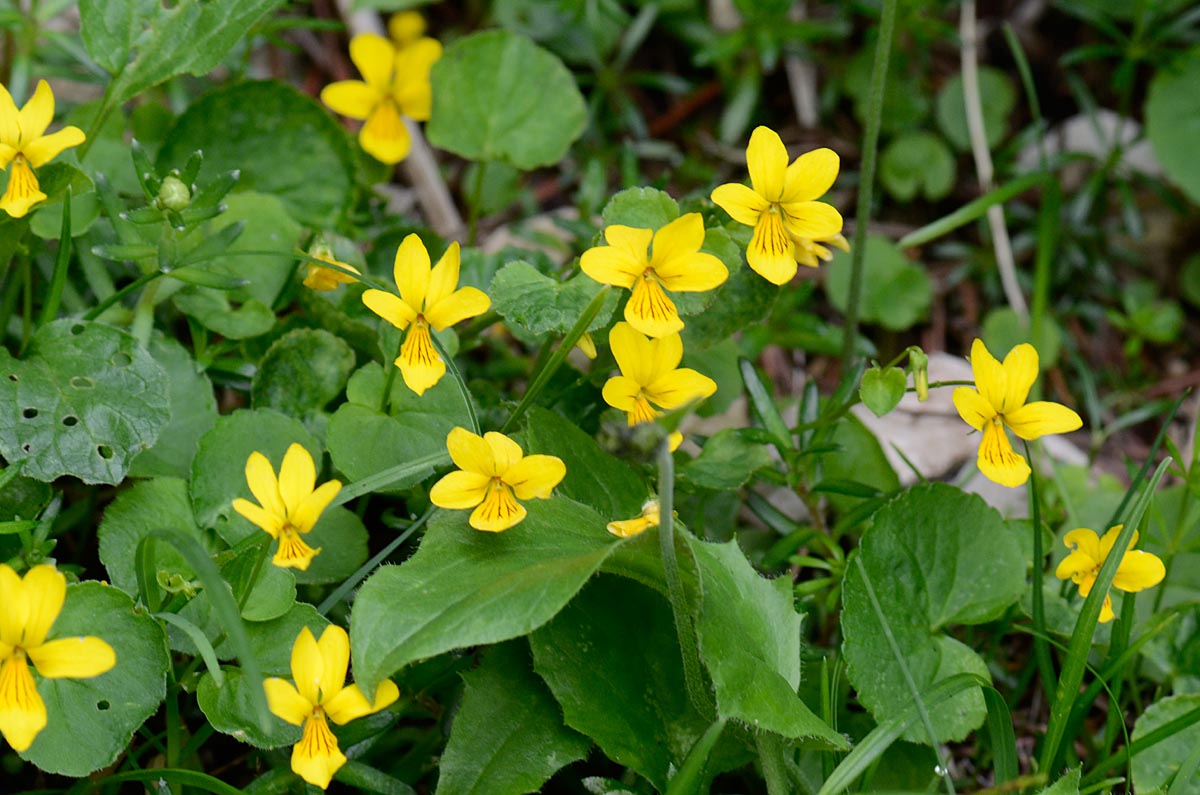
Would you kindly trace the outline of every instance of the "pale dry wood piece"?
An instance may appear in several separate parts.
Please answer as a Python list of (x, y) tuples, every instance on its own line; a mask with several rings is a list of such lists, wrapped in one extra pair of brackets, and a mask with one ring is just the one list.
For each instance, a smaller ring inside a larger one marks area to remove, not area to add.
[[(466, 237), (466, 226), (442, 176), (432, 150), (427, 143), (419, 126), (409, 118), (403, 118), (412, 142), (409, 155), (399, 164), (408, 180), (411, 184), (428, 223), (438, 234), (446, 238), (463, 242)], [(351, 36), (363, 33), (371, 33), (386, 37), (387, 33), (383, 22), (378, 13), (371, 10), (351, 10), (352, 0), (335, 0), (338, 10)]]

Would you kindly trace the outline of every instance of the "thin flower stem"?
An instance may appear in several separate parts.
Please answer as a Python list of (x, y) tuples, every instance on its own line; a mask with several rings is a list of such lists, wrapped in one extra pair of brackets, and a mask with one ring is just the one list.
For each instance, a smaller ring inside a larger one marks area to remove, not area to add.
[(72, 244), (71, 231), (71, 204), (72, 192), (69, 185), (63, 204), (63, 217), (56, 260), (49, 291), (42, 308), (38, 323), (38, 328), (54, 320), (57, 315), (65, 286)]
[(384, 366), (387, 370), (383, 389), (380, 397), (379, 410), (381, 414), (388, 415), (390, 408), (390, 403), (391, 395), (398, 367), (395, 363), (395, 359), (400, 357), (405, 337), (403, 332), (397, 345), (395, 354), (391, 359), (384, 362)]
[(867, 230), (870, 215), (887, 72), (896, 14), (897, 0), (884, 0), (879, 28), (871, 79), (855, 221), (855, 229), (851, 255), (851, 273), (842, 359), (844, 370), (848, 368), (854, 356), (862, 288), (862, 280)]
[(784, 755), (785, 748), (780, 736), (772, 732), (763, 731), (756, 735), (756, 746), (763, 775), (766, 785), (768, 795), (790, 795), (791, 791)]
[(358, 584), (377, 568), (398, 548), (426, 523), (436, 510), (436, 506), (431, 506), (423, 514), (379, 552), (364, 564), (352, 575), (335, 589), (317, 608), (317, 612), (322, 615), (326, 615), (329, 611), (350, 594)]
[(114, 293), (83, 315), (85, 320), (95, 320), (111, 307), (121, 301), (129, 295), (136, 292), (150, 283), (167, 274), (158, 270), (154, 270), (139, 277), (134, 281)]
[(456, 383), (470, 422), (472, 432), (476, 435), (481, 435), (479, 422), (468, 387), (454, 361), (435, 334), (431, 334), (431, 339), (435, 347), (445, 363), (450, 374)]
[(1055, 677), (1053, 660), (1045, 639), (1044, 576), (1045, 562), (1038, 490), (1038, 475), (1028, 442), (1023, 440), (1024, 451), (1031, 470), (1029, 484), (1031, 516), (1033, 528), (1033, 566), (1032, 615), (1034, 627), (1034, 639), (1035, 659), (1044, 691), (1049, 702), (1053, 703), (1055, 692)]

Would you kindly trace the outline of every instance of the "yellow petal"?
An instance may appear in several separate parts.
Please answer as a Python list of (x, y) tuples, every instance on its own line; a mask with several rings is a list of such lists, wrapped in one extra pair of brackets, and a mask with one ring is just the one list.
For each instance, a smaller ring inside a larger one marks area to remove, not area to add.
[(21, 131), (22, 148), (41, 137), (53, 119), (55, 104), (53, 93), (45, 79), (39, 81), (33, 94), (20, 111), (18, 123)]
[(990, 422), (984, 428), (978, 455), (978, 466), (981, 472), (992, 481), (1008, 487), (1015, 487), (1025, 484), (1030, 474), (1030, 468), (1023, 457), (1015, 453), (1002, 426)]
[(387, 100), (380, 103), (373, 109), (359, 132), (359, 142), (364, 151), (383, 163), (394, 164), (403, 160), (410, 151), (411, 143), (409, 133), (396, 105), (393, 101)]
[(320, 686), (322, 702), (335, 695), (343, 689), (349, 664), (350, 648), (348, 635), (344, 629), (337, 625), (331, 623), (323, 631), (318, 643), (318, 647), (322, 660)]
[(660, 264), (655, 270), (655, 274), (661, 283), (667, 290), (681, 292), (701, 292), (714, 289), (724, 283), (728, 277), (728, 270), (719, 258), (713, 255), (701, 252), (694, 252), (675, 256)]
[(294, 530), (285, 530), (278, 538), (278, 548), (272, 560), (273, 564), (282, 568), (295, 568), (303, 571), (307, 570), (313, 558), (320, 552), (322, 548), (312, 548)]
[(630, 427), (643, 423), (652, 422), (659, 416), (659, 412), (653, 408), (643, 394), (639, 392), (638, 396), (634, 400), (632, 405), (627, 411), (627, 422)]
[(1126, 552), (1121, 562), (1113, 581), (1113, 586), (1123, 591), (1130, 592), (1136, 592), (1156, 585), (1164, 579), (1166, 571), (1163, 562), (1154, 554), (1138, 550)]
[(967, 387), (957, 387), (952, 394), (954, 404), (961, 418), (969, 425), (976, 430), (980, 430), (996, 416), (996, 411), (992, 406), (977, 390)]
[(375, 108), (382, 100), (380, 93), (363, 81), (355, 80), (346, 80), (333, 83), (325, 87), (320, 94), (321, 101), (334, 112), (350, 118), (362, 120), (367, 119)]
[(618, 322), (609, 333), (609, 345), (622, 375), (632, 380), (639, 389), (649, 383), (656, 377), (655, 364), (656, 346), (645, 336), (628, 323)]
[(362, 301), (371, 311), (399, 329), (406, 329), (418, 313), (415, 309), (398, 296), (381, 290), (372, 289), (364, 292), (362, 296)]
[(73, 126), (68, 126), (50, 135), (41, 137), (23, 147), (23, 153), (33, 167), (37, 168), (49, 162), (66, 149), (74, 147), (84, 142), (86, 137), (83, 131)]
[(424, 301), (426, 310), (450, 297), (455, 290), (459, 281), (461, 256), (459, 244), (453, 240), (449, 245), (436, 265), (431, 269)]
[(521, 521), (527, 514), (526, 509), (514, 499), (511, 489), (502, 482), (493, 481), (485, 498), (469, 517), (469, 525), (478, 530), (489, 532), (501, 532), (512, 527)]
[(8, 564), (0, 563), (0, 642), (10, 647), (15, 647), (21, 643), (29, 608), (21, 577)]
[(642, 390), (642, 386), (632, 379), (623, 375), (610, 378), (605, 384), (602, 391), (603, 398), (607, 404), (619, 410), (628, 412), (632, 410), (636, 401)]
[(367, 84), (381, 97), (391, 92), (395, 58), (395, 48), (386, 38), (372, 34), (360, 34), (353, 37), (350, 43), (350, 57)]
[(970, 357), (973, 374), (977, 389), (984, 399), (998, 412), (1002, 409), (1008, 386), (1006, 373), (1002, 366), (990, 353), (981, 339), (976, 338), (972, 345)]
[(399, 367), (405, 384), (418, 395), (423, 395), (425, 391), (437, 384), (446, 372), (446, 366), (433, 344), (428, 325), (422, 322), (416, 322), (409, 328), (401, 348), (400, 356), (395, 360), (395, 364)]
[(1086, 574), (1095, 572), (1099, 562), (1083, 551), (1076, 551), (1067, 555), (1059, 564), (1055, 572), (1055, 576), (1062, 580), (1079, 578)]
[(669, 411), (696, 400), (709, 397), (716, 392), (717, 385), (712, 379), (690, 368), (679, 368), (661, 377), (646, 388), (646, 397), (657, 405)]
[(787, 168), (784, 187), (781, 200), (786, 203), (812, 201), (824, 195), (832, 186), (838, 174), (840, 163), (839, 156), (829, 148), (820, 148), (801, 155)]
[(323, 669), (323, 663), (317, 640), (306, 625), (300, 631), (294, 643), (290, 663), (293, 679), (300, 695), (313, 706), (320, 704), (320, 680)]
[(649, 263), (648, 254), (653, 238), (653, 231), (648, 229), (630, 227), (622, 225), (612, 225), (605, 228), (604, 236), (609, 245), (627, 253), (631, 258), (645, 265)]
[(703, 244), (705, 236), (705, 230), (702, 217), (699, 213), (687, 213), (666, 224), (653, 234), (651, 267), (655, 267), (659, 264), (681, 254), (690, 254), (698, 251)]
[(673, 302), (655, 278), (638, 278), (632, 288), (632, 293), (625, 306), (624, 317), (634, 329), (655, 338), (675, 333), (683, 329), (684, 325)]
[(485, 441), (491, 449), (495, 465), (496, 475), (503, 477), (510, 468), (520, 461), (523, 455), (523, 451), (517, 443), (508, 437), (498, 432), (487, 432), (484, 436)]
[(0, 142), (15, 149), (21, 149), (21, 142), (20, 114), (10, 93), (4, 85), (0, 83)]
[(641, 382), (647, 387), (676, 369), (681, 361), (683, 353), (683, 344), (680, 334), (670, 334), (659, 338), (648, 341), (649, 351), (647, 377)]
[(15, 158), (19, 151), (17, 148), (10, 144), (0, 141), (0, 170), (6, 169), (10, 162)]
[(753, 190), (745, 185), (734, 183), (727, 183), (717, 187), (711, 194), (712, 201), (727, 212), (736, 222), (750, 226), (756, 225), (762, 213), (768, 209), (769, 202)]
[(420, 313), (424, 311), (431, 278), (431, 261), (427, 250), (420, 237), (415, 234), (408, 234), (398, 248), (394, 261), (393, 276), (401, 297), (415, 312)]
[(357, 685), (351, 685), (340, 692), (324, 706), (326, 713), (335, 724), (342, 725), (360, 717), (378, 712), (395, 702), (399, 696), (399, 689), (392, 680), (386, 679), (376, 688), (374, 703), (368, 701)]
[(517, 498), (521, 500), (550, 498), (553, 488), (559, 484), (565, 475), (566, 471), (564, 462), (555, 456), (535, 454), (526, 456), (510, 468), (504, 476), (502, 481), (511, 486)]
[(747, 261), (751, 268), (770, 282), (777, 285), (787, 284), (795, 276), (797, 265), (794, 254), (794, 245), (779, 214), (773, 210), (763, 213), (755, 227), (753, 236), (746, 252)]
[(429, 499), (436, 506), (449, 509), (463, 509), (472, 508), (482, 502), (487, 495), (491, 478), (475, 472), (460, 471), (450, 472), (441, 478), (430, 490)]
[(777, 133), (767, 127), (759, 126), (753, 132), (746, 151), (747, 165), (754, 191), (769, 202), (778, 202), (783, 191), (788, 163), (788, 153)]
[(49, 679), (62, 678), (85, 679), (98, 676), (112, 669), (116, 663), (116, 656), (113, 647), (101, 638), (88, 636), (58, 639), (28, 648), (28, 656), (41, 676)]
[(783, 211), (782, 216), (788, 233), (793, 236), (814, 239), (830, 237), (840, 233), (843, 226), (843, 219), (839, 212), (829, 204), (815, 201), (805, 201), (788, 203), (781, 205)]
[(311, 455), (303, 445), (292, 443), (287, 450), (283, 459), (278, 477), (279, 492), (288, 516), (293, 518), (301, 503), (314, 491), (316, 476), (315, 466)]
[[(307, 272), (303, 282), (304, 286), (317, 291), (331, 291), (337, 289), (340, 284), (352, 282), (356, 280), (347, 274), (333, 268), (324, 267), (310, 262), (307, 266)], [(358, 273), (357, 269), (344, 263), (339, 262), (336, 264)]]
[(251, 492), (265, 511), (279, 518), (281, 522), (286, 519), (287, 511), (284, 503), (279, 493), (279, 487), (274, 469), (269, 460), (261, 452), (255, 451), (248, 458), (245, 470), (246, 479)]
[(292, 516), (292, 524), (296, 532), (303, 534), (312, 530), (323, 512), (342, 489), (342, 482), (335, 480), (331, 480), (321, 485), (305, 498)]
[[(1110, 554), (1123, 528), (1123, 523), (1110, 528), (1100, 539), (1099, 544), (1099, 549), (1100, 553), (1099, 558), (1102, 562)], [(1135, 529), (1126, 547), (1126, 551), (1131, 550), (1137, 542), (1139, 535), (1138, 531)]]
[(390, 17), (387, 27), (390, 38), (400, 47), (415, 41), (423, 36), (426, 28), (425, 20), (419, 11), (409, 10), (394, 14)]
[(1097, 566), (1101, 565), (1107, 553), (1102, 551), (1099, 536), (1093, 531), (1087, 528), (1077, 528), (1068, 532), (1063, 539), (1064, 545), (1071, 549), (1073, 553), (1078, 553), (1086, 556)]
[(396, 74), (393, 87), (393, 98), (405, 114), (414, 120), (423, 121), (430, 117), (431, 109), (431, 96), (430, 69), (433, 63), (441, 57), (442, 49), (440, 42), (430, 38), (423, 38), (398, 51), (395, 62)]
[[(640, 278), (648, 266), (647, 250), (652, 234), (650, 230), (634, 229), (628, 227), (610, 226), (605, 231), (606, 238), (610, 241), (610, 245), (592, 247), (584, 252), (580, 260), (580, 267), (587, 276), (600, 283), (629, 288)], [(639, 251), (631, 251), (637, 246), (633, 238), (644, 239)]]
[(333, 776), (346, 762), (346, 757), (339, 750), (336, 737), (331, 732), (323, 715), (310, 717), (305, 721), (301, 740), (294, 746), (291, 761), (292, 770), (305, 781), (322, 789), (327, 788)]
[(586, 357), (593, 360), (597, 357), (597, 351), (594, 339), (589, 332), (584, 332), (576, 342), (576, 347), (583, 352)]
[(646, 517), (641, 516), (630, 519), (609, 522), (605, 528), (612, 534), (621, 538), (628, 538), (639, 534), (657, 523), (653, 523)]
[(66, 577), (53, 566), (48, 564), (41, 564), (30, 569), (23, 578), (24, 598), (27, 610), (23, 639), (19, 644), (28, 649), (39, 646), (43, 643), (59, 614), (65, 601), (66, 587)]
[(0, 731), (13, 749), (20, 753), (28, 749), (36, 736), (46, 726), (47, 718), (45, 705), (38, 691), (23, 654), (15, 654), (0, 661)]
[(1110, 595), (1106, 595), (1099, 618), (1099, 623), (1107, 623), (1114, 618), (1114, 612), (1112, 608), (1112, 601)]
[(1006, 356), (1002, 365), (1006, 379), (1006, 386), (1003, 406), (998, 406), (999, 411), (1006, 414), (1019, 408), (1025, 403), (1030, 389), (1038, 376), (1039, 369), (1037, 352), (1031, 344), (1023, 343), (1012, 348)]
[(1027, 440), (1033, 440), (1045, 435), (1064, 433), (1079, 429), (1082, 425), (1082, 420), (1076, 412), (1060, 404), (1047, 401), (1040, 401), (1024, 405), (1017, 409), (1004, 414), (1003, 419), (1006, 425), (1020, 437)]
[(24, 217), (32, 207), (48, 197), (42, 192), (35, 174), (21, 155), (13, 160), (6, 190), (0, 200), (0, 210), (4, 210), (10, 216), (16, 218)]
[(439, 331), (468, 318), (481, 315), (491, 307), (490, 299), (485, 293), (474, 287), (465, 287), (456, 291), (443, 300), (428, 307), (425, 313), (427, 321)]
[(235, 511), (267, 533), (273, 538), (277, 538), (285, 521), (284, 517), (268, 512), (256, 504), (241, 498), (235, 498), (231, 504)]
[(456, 466), (463, 471), (474, 473), (490, 478), (498, 476), (495, 458), (492, 448), (483, 438), (461, 427), (456, 427), (449, 432), (447, 439), (448, 452)]
[(268, 706), (271, 712), (286, 722), (296, 726), (302, 725), (307, 718), (312, 715), (315, 705), (308, 702), (297, 690), (292, 684), (283, 679), (276, 677), (271, 677), (264, 680), (263, 684), (266, 695)]

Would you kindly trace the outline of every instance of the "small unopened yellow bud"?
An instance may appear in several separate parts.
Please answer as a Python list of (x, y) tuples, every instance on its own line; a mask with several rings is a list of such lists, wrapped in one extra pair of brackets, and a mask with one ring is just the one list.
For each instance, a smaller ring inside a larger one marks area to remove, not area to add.
[(908, 349), (909, 357), (909, 368), (913, 376), (915, 390), (919, 401), (924, 403), (928, 398), (929, 379), (928, 374), (928, 357), (922, 349), (914, 346)]
[(403, 47), (421, 38), (425, 34), (426, 24), (424, 18), (419, 12), (412, 10), (396, 13), (390, 19), (388, 25), (389, 35), (397, 45)]
[(179, 211), (187, 208), (190, 202), (191, 194), (187, 185), (181, 180), (174, 176), (167, 176), (163, 181), (157, 197), (156, 203), (160, 209)]

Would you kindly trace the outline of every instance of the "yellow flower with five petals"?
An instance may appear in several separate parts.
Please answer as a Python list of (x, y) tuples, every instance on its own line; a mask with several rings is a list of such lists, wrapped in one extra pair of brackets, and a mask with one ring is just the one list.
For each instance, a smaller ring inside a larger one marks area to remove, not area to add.
[(280, 542), (272, 561), (275, 565), (306, 570), (320, 548), (313, 549), (300, 537), (312, 530), (322, 513), (341, 490), (341, 482), (333, 479), (316, 488), (316, 471), (312, 457), (303, 445), (292, 443), (285, 454), (277, 478), (270, 461), (262, 453), (255, 451), (248, 458), (245, 470), (247, 483), (259, 505), (242, 498), (233, 499), (234, 510)]
[(982, 434), (978, 457), (978, 467), (983, 474), (994, 482), (1010, 487), (1020, 486), (1028, 480), (1031, 471), (1025, 459), (1014, 451), (1004, 428), (1010, 429), (1021, 439), (1033, 440), (1045, 435), (1070, 432), (1081, 427), (1082, 421), (1077, 413), (1063, 405), (1049, 401), (1027, 402), (1028, 394), (1039, 373), (1038, 352), (1029, 344), (1016, 345), (1001, 363), (994, 358), (979, 338), (972, 345), (970, 360), (977, 389), (958, 387), (953, 394), (953, 401), (962, 419)]
[(47, 723), (47, 711), (29, 668), (30, 662), (41, 677), (85, 679), (101, 675), (114, 667), (117, 658), (113, 649), (106, 641), (96, 637), (75, 637), (46, 640), (63, 606), (66, 594), (66, 579), (54, 566), (45, 564), (32, 567), (22, 578), (8, 564), (0, 564), (0, 732), (15, 751), (24, 753)]
[(789, 165), (786, 147), (774, 130), (761, 126), (754, 130), (746, 151), (748, 169), (752, 187), (730, 182), (717, 187), (711, 194), (712, 200), (739, 223), (754, 227), (754, 233), (746, 253), (749, 267), (777, 286), (786, 284), (795, 276), (798, 261), (808, 264), (807, 253), (797, 254), (797, 238), (809, 241), (831, 241), (842, 232), (843, 219), (831, 205), (816, 200), (829, 190), (837, 176), (840, 164), (837, 154), (825, 147), (801, 155)]
[(44, 133), (53, 119), (55, 104), (52, 91), (45, 80), (40, 80), (33, 95), (19, 111), (7, 89), (0, 84), (0, 170), (5, 170), (11, 164), (7, 188), (0, 202), (0, 208), (12, 217), (19, 218), (27, 214), (31, 207), (48, 198), (41, 190), (33, 169), (41, 167), (66, 149), (79, 145), (86, 139), (84, 134), (78, 127), (68, 126), (49, 136)]
[(351, 652), (348, 635), (340, 626), (328, 625), (318, 641), (306, 626), (302, 629), (294, 644), (291, 659), (291, 670), (295, 685), (281, 678), (271, 677), (263, 681), (270, 711), (291, 725), (303, 726), (301, 740), (294, 746), (291, 761), (292, 770), (307, 782), (323, 789), (328, 786), (332, 777), (347, 761), (328, 725), (327, 719), (339, 725), (384, 709), (398, 699), (399, 690), (393, 681), (384, 680), (376, 689), (374, 702), (368, 701), (357, 685), (344, 686)]
[[(603, 398), (611, 406), (627, 413), (629, 426), (653, 421), (660, 413), (655, 407), (671, 410), (714, 394), (717, 387), (713, 380), (690, 368), (678, 368), (683, 352), (682, 340), (677, 333), (654, 339), (645, 337), (629, 324), (617, 323), (610, 332), (609, 344), (622, 374), (606, 381), (602, 392)], [(675, 432), (669, 436), (670, 449), (675, 450), (682, 441), (682, 434)]]
[(417, 234), (410, 234), (402, 242), (397, 251), (394, 263), (394, 278), (400, 296), (381, 290), (367, 290), (362, 297), (363, 303), (372, 311), (394, 326), (407, 332), (395, 365), (400, 368), (405, 384), (419, 396), (438, 383), (447, 370), (433, 343), (429, 327), (440, 331), (463, 320), (487, 312), (491, 302), (486, 294), (474, 287), (457, 288), (460, 269), (460, 250), (457, 242), (452, 242), (435, 267), (431, 267), (429, 254)]
[(697, 213), (688, 213), (670, 222), (657, 231), (618, 225), (607, 226), (603, 232), (608, 245), (590, 248), (581, 256), (580, 267), (589, 277), (600, 283), (631, 289), (631, 294), (624, 311), (625, 320), (639, 331), (653, 338), (679, 332), (684, 325), (673, 302), (663, 289), (674, 292), (702, 292), (716, 288), (728, 279), (728, 270), (716, 256), (698, 251), (704, 243), (705, 233), (702, 217)]
[[(1100, 569), (1110, 553), (1124, 525), (1117, 525), (1107, 531), (1102, 538), (1089, 528), (1077, 528), (1064, 535), (1064, 543), (1071, 551), (1060, 563), (1056, 570), (1056, 576), (1061, 579), (1071, 579), (1078, 587), (1081, 596), (1086, 597), (1090, 594)], [(1164, 579), (1166, 571), (1163, 563), (1155, 554), (1132, 549), (1139, 537), (1135, 529), (1113, 579), (1112, 586), (1124, 592), (1137, 592), (1156, 585)], [(1102, 624), (1114, 618), (1111, 596), (1106, 594), (1099, 619)]]
[(430, 490), (430, 500), (434, 505), (449, 509), (474, 509), (469, 518), (470, 525), (479, 531), (501, 532), (514, 526), (525, 518), (527, 511), (517, 500), (548, 499), (567, 471), (561, 459), (547, 455), (525, 455), (518, 444), (502, 433), (488, 432), (482, 437), (458, 426), (449, 433), (447, 443), (449, 454), (459, 469), (444, 476)]
[(323, 103), (341, 115), (365, 121), (359, 132), (359, 142), (365, 152), (385, 163), (394, 164), (404, 159), (410, 151), (411, 142), (403, 117), (419, 121), (429, 120), (431, 108), (430, 67), (442, 54), (441, 44), (432, 38), (420, 38), (400, 48), (384, 37), (372, 34), (359, 34), (350, 41), (350, 57), (364, 79), (339, 81), (325, 87), (320, 94)]

